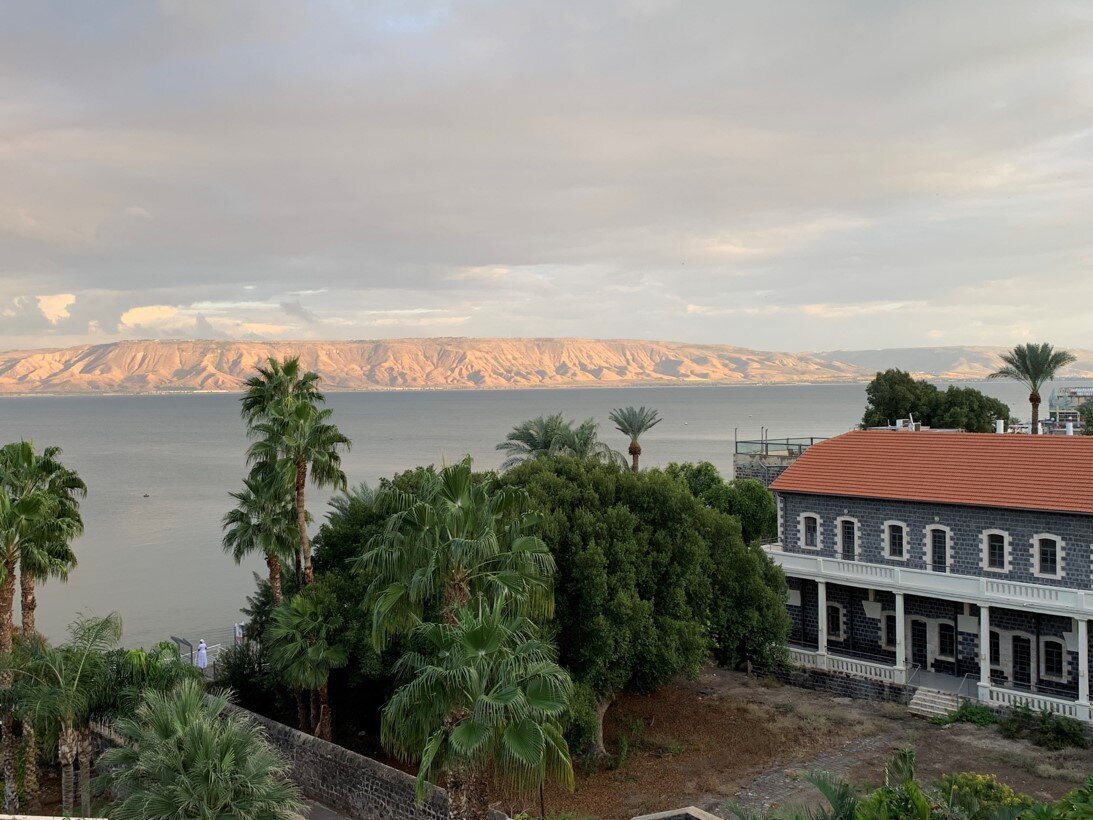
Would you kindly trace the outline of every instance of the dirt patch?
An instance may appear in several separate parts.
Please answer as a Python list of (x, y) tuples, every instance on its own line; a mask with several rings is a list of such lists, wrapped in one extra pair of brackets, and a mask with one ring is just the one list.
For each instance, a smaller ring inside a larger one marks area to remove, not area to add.
[[(807, 771), (826, 770), (862, 786), (879, 784), (887, 758), (898, 748), (915, 748), (920, 780), (929, 785), (945, 772), (972, 771), (997, 774), (1003, 782), (1040, 800), (1056, 799), (1093, 771), (1093, 750), (1049, 752), (1022, 741), (1006, 740), (995, 729), (961, 725), (942, 728), (910, 715), (903, 706), (852, 700), (747, 677), (743, 674), (709, 668), (695, 682), (684, 682), (648, 695), (623, 697), (609, 710), (605, 730), (610, 752), (626, 751), (618, 769), (598, 769), (579, 764), (574, 793), (549, 788), (545, 796), (548, 816), (569, 812), (580, 819), (625, 820), (634, 816), (693, 804), (721, 816), (732, 816), (726, 807), (729, 802), (755, 809), (822, 802), (816, 790), (802, 778)], [(537, 804), (525, 806), (537, 817)]]

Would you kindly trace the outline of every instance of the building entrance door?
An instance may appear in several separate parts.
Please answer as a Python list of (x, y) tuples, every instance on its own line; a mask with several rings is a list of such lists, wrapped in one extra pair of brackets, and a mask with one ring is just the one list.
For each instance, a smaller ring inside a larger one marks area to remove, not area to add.
[(918, 665), (921, 669), (928, 669), (927, 634), (927, 626), (926, 622), (919, 620), (911, 620), (910, 627), (911, 636), (910, 640), (911, 648), (911, 658), (912, 664)]
[(1028, 637), (1014, 636), (1012, 642), (1013, 680), (1015, 685), (1027, 687), (1031, 685), (1031, 642)]

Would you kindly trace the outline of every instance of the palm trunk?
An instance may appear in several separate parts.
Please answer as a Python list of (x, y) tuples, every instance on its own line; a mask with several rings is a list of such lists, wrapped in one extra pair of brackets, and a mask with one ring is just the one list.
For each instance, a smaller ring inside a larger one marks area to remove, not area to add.
[(639, 460), (642, 451), (640, 445), (637, 441), (632, 441), (628, 449), (629, 454), (631, 455), (632, 461), (631, 470), (636, 473), (639, 472)]
[(309, 691), (310, 717), (310, 724), (312, 728), (312, 733), (317, 736), (318, 727), (320, 716), (320, 709), (318, 692), (315, 688)]
[(332, 723), (329, 702), (329, 692), (327, 684), (323, 684), (316, 692), (318, 701), (318, 718), (316, 723), (315, 736), (323, 740), (332, 741)]
[(1034, 392), (1029, 397), (1031, 408), (1031, 428), (1030, 432), (1033, 436), (1038, 434), (1039, 408), (1041, 402), (1041, 398), (1039, 394)]
[(75, 731), (63, 723), (58, 740), (58, 756), (61, 768), (61, 788), (62, 810), (67, 817), (73, 813), (75, 795), (74, 778), (74, 763), (77, 752), (77, 736)]
[(21, 619), (22, 635), (25, 639), (35, 634), (36, 628), (35, 616), (37, 603), (35, 592), (36, 580), (32, 573), (28, 572), (24, 565), (20, 572), (21, 598)]
[(605, 698), (597, 702), (596, 709), (597, 716), (596, 731), (595, 737), (590, 752), (591, 756), (597, 758), (602, 758), (607, 756), (607, 752), (604, 737), (604, 719), (607, 711), (613, 700), (610, 698)]
[[(13, 612), (18, 552), (16, 544), (11, 544), (4, 561), (4, 577), (0, 589), (0, 658), (9, 659), (13, 646)], [(14, 734), (14, 718), (10, 707), (4, 709), (1, 725), (3, 734), (0, 738), (0, 767), (4, 780), (4, 812), (15, 813), (18, 809), (18, 795), (16, 789), (17, 770), (16, 765), (16, 740)], [(10, 670), (0, 671), (0, 690), (10, 690), (12, 686), (12, 674)]]
[(283, 603), (282, 578), (281, 564), (277, 556), (271, 554), (267, 554), (266, 558), (269, 574), (269, 582), (273, 603), (275, 607), (279, 607)]
[(309, 734), (312, 732), (310, 717), (310, 707), (309, 698), (306, 691), (301, 689), (296, 689), (297, 708), (299, 729), (300, 731)]
[(485, 787), (485, 779), (478, 773), (461, 769), (447, 771), (445, 786), (448, 798), (448, 812), (449, 820), (488, 820), (489, 814), (488, 792)]
[(91, 769), (93, 753), (92, 733), (89, 727), (84, 727), (79, 732), (78, 739), (79, 781), (82, 816), (91, 817)]
[(27, 811), (32, 815), (41, 813), (40, 774), (38, 756), (38, 748), (33, 724), (29, 721), (24, 719), (22, 723), (22, 734), (24, 745), (24, 797)]
[(310, 545), (308, 538), (306, 522), (305, 491), (307, 472), (307, 465), (305, 460), (301, 458), (296, 460), (296, 483), (295, 487), (297, 522), (299, 533), (299, 548), (302, 561), (303, 579), (302, 586), (310, 585), (313, 580), (313, 574)]

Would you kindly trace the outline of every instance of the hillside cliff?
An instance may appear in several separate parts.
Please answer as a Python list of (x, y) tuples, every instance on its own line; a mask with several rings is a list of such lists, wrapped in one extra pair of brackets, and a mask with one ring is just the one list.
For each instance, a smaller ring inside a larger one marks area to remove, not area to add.
[[(496, 388), (678, 384), (737, 384), (853, 381), (866, 380), (880, 367), (901, 366), (923, 375), (947, 378), (981, 378), (994, 367), (994, 348), (953, 348), (799, 354), (760, 351), (730, 346), (632, 340), (435, 338), (362, 341), (242, 342), (202, 341), (127, 341), (49, 350), (20, 350), (0, 353), (0, 394), (137, 393), (179, 391), (233, 391), (267, 357), (299, 356), (305, 367), (320, 372), (327, 390), (443, 388)], [(1093, 352), (1084, 351), (1071, 373), (1093, 377)]]

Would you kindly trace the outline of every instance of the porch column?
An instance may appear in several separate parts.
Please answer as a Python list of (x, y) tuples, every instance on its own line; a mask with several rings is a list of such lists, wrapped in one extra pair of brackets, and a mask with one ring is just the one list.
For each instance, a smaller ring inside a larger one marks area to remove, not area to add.
[(1079, 678), (1078, 703), (1084, 705), (1089, 705), (1089, 687), (1090, 683), (1089, 676), (1090, 672), (1089, 659), (1088, 620), (1080, 617), (1077, 621), (1078, 630), (1079, 654), (1078, 674)]
[(904, 593), (900, 592), (895, 592), (895, 599), (896, 636), (895, 645), (895, 666), (904, 676), (906, 673), (905, 621), (904, 602)]
[(980, 669), (979, 692), (979, 700), (987, 700), (990, 683), (990, 607), (982, 604), (979, 609), (980, 614), (979, 623), (979, 661)]
[(826, 586), (826, 582), (821, 580), (817, 581), (818, 603), (818, 611), (817, 615), (818, 621), (818, 645), (817, 650), (821, 658), (821, 665), (826, 667), (827, 641), (827, 616), (826, 609), (827, 605)]

